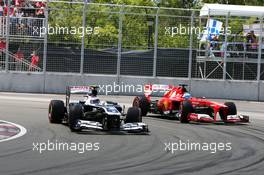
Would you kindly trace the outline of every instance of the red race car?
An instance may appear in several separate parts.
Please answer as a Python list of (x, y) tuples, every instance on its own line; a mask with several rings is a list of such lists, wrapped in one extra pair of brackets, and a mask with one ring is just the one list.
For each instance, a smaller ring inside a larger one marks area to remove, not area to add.
[[(216, 102), (211, 101), (204, 98), (199, 98), (191, 97), (191, 94), (187, 91), (185, 83), (178, 86), (166, 85), (145, 85), (144, 90), (145, 92), (143, 96), (138, 96), (134, 98), (133, 103), (133, 107), (137, 107), (141, 109), (141, 115), (145, 116), (149, 113), (156, 114), (160, 114), (164, 116), (174, 117), (178, 119), (183, 123), (188, 123), (189, 121), (202, 122), (215, 122), (238, 123), (245, 123), (249, 122), (249, 117), (244, 115), (238, 115), (236, 105), (232, 102), (225, 102), (224, 104)], [(160, 96), (158, 95), (162, 95), (162, 97), (158, 99), (151, 99), (155, 96)]]

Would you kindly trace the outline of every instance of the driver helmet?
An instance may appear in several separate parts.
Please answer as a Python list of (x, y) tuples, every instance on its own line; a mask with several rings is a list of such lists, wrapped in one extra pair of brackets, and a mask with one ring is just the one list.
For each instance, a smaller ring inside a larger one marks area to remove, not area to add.
[(191, 98), (191, 94), (187, 92), (185, 94), (184, 92), (183, 98), (187, 100), (187, 99)]

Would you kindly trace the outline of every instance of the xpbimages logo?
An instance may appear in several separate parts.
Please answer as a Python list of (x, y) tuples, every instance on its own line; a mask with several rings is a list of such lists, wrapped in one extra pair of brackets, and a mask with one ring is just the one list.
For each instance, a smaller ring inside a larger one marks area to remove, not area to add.
[(209, 152), (213, 154), (218, 152), (221, 151), (231, 151), (232, 149), (231, 143), (230, 142), (226, 143), (221, 143), (223, 142), (218, 143), (214, 142), (210, 143), (205, 142), (201, 143), (197, 142), (192, 142), (189, 140), (188, 140), (185, 142), (181, 140), (177, 141), (179, 142), (165, 142), (164, 145), (165, 146), (164, 150), (173, 154), (174, 154), (178, 151), (205, 151)]
[(107, 95), (115, 93), (137, 93), (142, 94), (144, 93), (146, 89), (151, 89), (153, 93), (158, 92), (165, 92), (168, 90), (168, 86), (167, 85), (157, 84), (152, 86), (150, 85), (132, 84), (126, 84), (123, 82), (119, 83), (113, 82), (113, 84), (98, 85), (98, 92), (101, 94)]
[(53, 142), (52, 143), (49, 139), (47, 142), (33, 142), (32, 147), (33, 145), (33, 149), (32, 150), (40, 153), (41, 155), (43, 152), (50, 151), (69, 151), (76, 152), (80, 154), (91, 151), (99, 151), (100, 149), (100, 143), (96, 142), (95, 143), (87, 142), (88, 143), (81, 142), (77, 143), (71, 142), (72, 143), (64, 142), (59, 142), (56, 140)]
[(50, 35), (77, 35), (81, 37), (83, 37), (86, 35), (98, 35), (99, 33), (100, 27), (89, 27), (91, 26), (83, 27), (69, 27), (61, 26), (55, 25), (57, 26), (52, 26), (48, 25), (48, 27), (42, 27), (34, 26), (33, 29), (33, 35), (37, 35), (43, 36), (47, 34)]
[[(199, 36), (203, 34), (210, 34), (211, 31), (217, 31), (218, 34), (224, 35), (225, 29), (226, 28), (222, 27), (218, 30), (214, 27), (196, 27), (194, 26), (192, 27), (188, 25), (187, 26), (185, 25), (180, 24), (176, 26), (168, 26), (164, 28), (165, 30), (165, 35), (167, 35), (173, 37), (177, 36), (178, 35), (188, 35), (193, 34)], [(232, 27), (227, 27), (227, 34), (230, 35), (232, 33), (231, 28)]]

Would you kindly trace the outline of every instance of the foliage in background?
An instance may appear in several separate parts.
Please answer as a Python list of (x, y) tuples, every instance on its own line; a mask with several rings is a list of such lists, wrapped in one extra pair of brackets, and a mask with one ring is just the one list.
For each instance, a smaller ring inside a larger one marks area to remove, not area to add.
[[(139, 8), (128, 8), (114, 7), (103, 5), (88, 5), (86, 14), (86, 27), (97, 29), (98, 33), (93, 30), (92, 33), (85, 35), (85, 43), (86, 47), (93, 48), (117, 48), (118, 41), (119, 25), (120, 15), (123, 11), (122, 19), (123, 23), (122, 28), (122, 45), (124, 48), (137, 49), (146, 49), (154, 46), (155, 21), (155, 17), (157, 13), (157, 9)], [(166, 27), (179, 27), (179, 24), (186, 27), (190, 27), (190, 19), (191, 11), (174, 10), (168, 10), (159, 11), (158, 46), (168, 48), (188, 48), (189, 44), (189, 34), (183, 35), (171, 35), (166, 32)], [(177, 8), (200, 9), (203, 3), (223, 3), (247, 5), (264, 5), (264, 0), (202, 0), (204, 1), (196, 0), (109, 0), (94, 0), (93, 3), (108, 4), (122, 4), (140, 6), (145, 6)], [(83, 4), (73, 4), (52, 2), (48, 4), (50, 8), (49, 15), (49, 23), (50, 27), (65, 27), (69, 28), (74, 27), (78, 28), (82, 27), (83, 21)], [(50, 34), (48, 38), (50, 43), (54, 42), (74, 44), (80, 46), (82, 41), (82, 35), (71, 34), (55, 35)], [(241, 35), (242, 34), (243, 24), (252, 23), (256, 18), (241, 20), (237, 18), (233, 18), (229, 23), (233, 33)], [(196, 12), (196, 16), (200, 15)], [(195, 40), (198, 38), (195, 35)]]

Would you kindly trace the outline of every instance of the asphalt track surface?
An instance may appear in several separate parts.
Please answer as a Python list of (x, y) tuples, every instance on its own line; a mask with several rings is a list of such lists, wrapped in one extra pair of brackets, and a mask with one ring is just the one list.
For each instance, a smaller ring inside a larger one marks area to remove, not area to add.
[[(149, 174), (153, 175), (170, 174), (185, 174), (218, 175), (222, 174), (247, 175), (251, 174), (258, 175), (263, 175), (264, 169), (264, 103), (240, 101), (235, 101), (240, 112), (251, 116), (251, 123), (246, 125), (201, 124), (182, 124), (177, 121), (152, 117), (148, 117), (144, 118), (144, 122), (148, 124), (151, 131), (150, 135), (143, 135), (118, 133), (107, 133), (95, 131), (91, 131), (82, 133), (72, 133), (65, 125), (49, 124), (47, 114), (49, 100), (54, 99), (64, 99), (63, 95), (18, 94), (13, 93), (0, 93), (0, 120), (4, 120), (16, 123), (23, 126), (27, 129), (27, 133), (22, 137), (12, 140), (0, 143), (0, 174), (24, 175), (37, 174), (61, 174), (65, 175), (90, 174)], [(52, 142), (83, 143), (100, 143), (100, 149), (97, 151), (87, 151), (84, 153), (79, 153), (75, 151), (45, 151), (41, 153), (37, 150), (33, 150), (33, 143), (42, 142), (47, 143), (48, 140)], [(179, 143), (180, 140), (189, 142), (226, 143), (230, 142), (232, 145), (232, 150), (228, 151), (218, 151), (214, 154), (209, 151), (201, 151), (194, 150), (184, 151), (178, 150), (173, 152), (165, 149), (165, 143)], [(131, 104), (133, 97), (102, 97), (103, 99), (114, 100), (127, 105)], [(224, 100), (216, 100), (221, 102)]]

